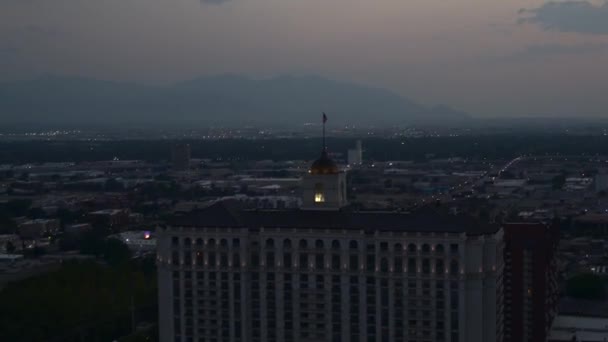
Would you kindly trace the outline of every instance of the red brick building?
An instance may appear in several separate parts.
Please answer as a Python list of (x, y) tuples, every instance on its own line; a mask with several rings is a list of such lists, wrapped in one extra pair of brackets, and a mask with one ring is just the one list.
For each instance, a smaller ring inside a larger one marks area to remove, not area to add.
[(504, 287), (505, 331), (505, 342), (533, 342), (546, 341), (557, 308), (558, 296), (556, 255), (559, 233), (557, 226), (538, 223), (510, 223), (504, 225), (505, 255)]

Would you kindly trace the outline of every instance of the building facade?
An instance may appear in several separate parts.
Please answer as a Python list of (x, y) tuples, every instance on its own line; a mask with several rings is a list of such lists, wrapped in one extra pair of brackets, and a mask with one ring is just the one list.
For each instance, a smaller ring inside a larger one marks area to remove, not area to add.
[(558, 241), (558, 231), (556, 226), (537, 223), (512, 223), (504, 225), (505, 247), (505, 270), (504, 274), (505, 280), (505, 303), (505, 342), (527, 342), (546, 341), (554, 318), (556, 314), (559, 295), (557, 280), (557, 265), (556, 256)]
[[(333, 162), (323, 159), (323, 155), (313, 166), (305, 183), (314, 188), (304, 190), (303, 208), (290, 210), (243, 210), (221, 203), (175, 218), (170, 225), (158, 230), (158, 265), (160, 328), (160, 340), (177, 342), (230, 341), (366, 342), (370, 341), (437, 342), (474, 342), (503, 341), (503, 231), (500, 227), (482, 224), (464, 216), (440, 215), (435, 212), (402, 213), (398, 212), (354, 212), (339, 201), (320, 201), (318, 184), (339, 184), (343, 176)], [(323, 188), (323, 198), (340, 198), (340, 185)], [(322, 183), (318, 177), (327, 177)]]

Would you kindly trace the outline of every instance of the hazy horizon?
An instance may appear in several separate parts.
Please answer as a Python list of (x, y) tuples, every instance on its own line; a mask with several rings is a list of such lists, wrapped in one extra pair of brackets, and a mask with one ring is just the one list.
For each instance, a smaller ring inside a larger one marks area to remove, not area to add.
[(81, 1), (71, 0), (3, 0), (0, 4), (0, 81), (37, 78), (41, 75), (64, 75), (148, 84), (166, 84), (205, 76), (231, 73), (258, 78), (285, 75), (316, 75), (330, 79), (388, 89), (424, 105), (445, 104), (479, 117), (606, 117), (608, 77), (605, 61), (608, 56), (608, 2), (520, 0), (493, 2), (478, 0), (459, 0), (448, 3), (436, 0), (421, 1), (285, 0), (128, 0)]

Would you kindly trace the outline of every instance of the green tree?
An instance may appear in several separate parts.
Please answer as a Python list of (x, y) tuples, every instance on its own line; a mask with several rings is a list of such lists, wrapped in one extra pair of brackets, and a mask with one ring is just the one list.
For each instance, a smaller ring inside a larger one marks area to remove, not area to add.
[(5, 246), (5, 249), (8, 254), (13, 254), (16, 250), (16, 246), (10, 241), (8, 241)]
[(119, 240), (114, 238), (110, 238), (105, 241), (104, 245), (103, 256), (105, 261), (111, 266), (119, 266), (127, 264), (132, 258), (132, 254), (130, 250), (126, 244)]
[(32, 201), (28, 199), (15, 199), (8, 201), (5, 206), (7, 212), (11, 215), (15, 217), (20, 216), (25, 216), (27, 213), (32, 204)]
[(600, 300), (605, 298), (605, 285), (603, 280), (597, 275), (589, 273), (581, 274), (568, 279), (566, 285), (566, 293), (570, 296), (575, 298)]

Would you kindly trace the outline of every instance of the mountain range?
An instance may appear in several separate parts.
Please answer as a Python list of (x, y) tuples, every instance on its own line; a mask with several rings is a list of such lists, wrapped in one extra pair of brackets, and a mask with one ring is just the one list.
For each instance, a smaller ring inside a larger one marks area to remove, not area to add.
[(388, 90), (355, 84), (330, 80), (315, 76), (283, 76), (265, 79), (254, 79), (239, 75), (221, 75), (201, 78), (168, 85), (146, 85), (134, 83), (106, 81), (86, 78), (49, 76), (31, 80), (0, 83), (0, 118), (4, 123), (93, 124), (145, 123), (164, 124), (235, 124), (239, 123), (289, 125), (315, 121), (325, 111), (333, 124), (361, 124), (382, 125), (441, 122), (459, 122), (469, 118), (468, 114), (444, 106), (426, 107)]

